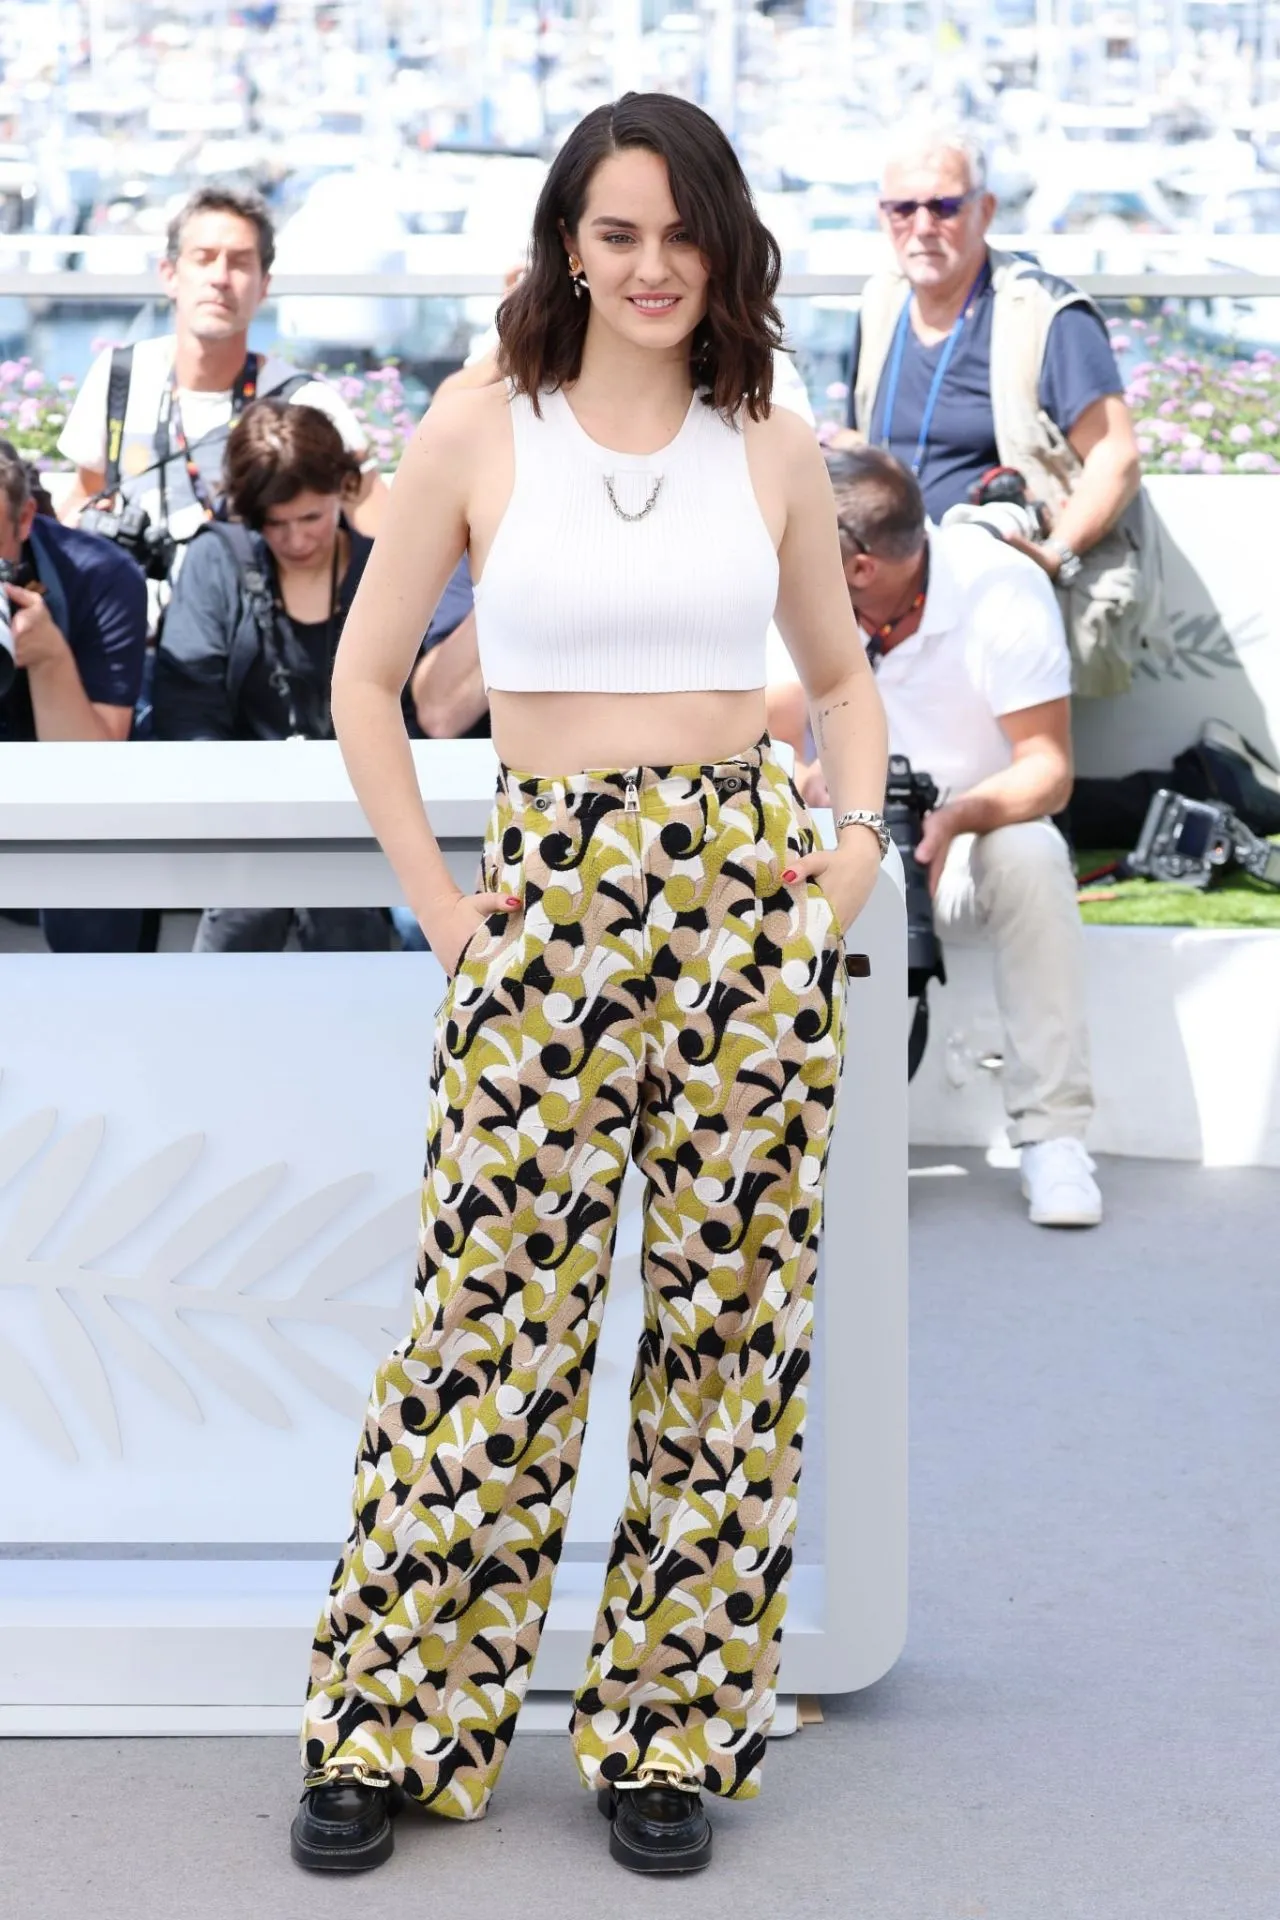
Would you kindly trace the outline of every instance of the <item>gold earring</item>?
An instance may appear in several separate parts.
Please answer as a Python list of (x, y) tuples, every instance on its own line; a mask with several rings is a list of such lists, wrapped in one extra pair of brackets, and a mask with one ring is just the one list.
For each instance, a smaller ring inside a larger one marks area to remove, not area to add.
[(576, 297), (580, 298), (587, 287), (587, 283), (582, 261), (576, 254), (570, 254), (568, 262), (568, 266), (574, 291)]

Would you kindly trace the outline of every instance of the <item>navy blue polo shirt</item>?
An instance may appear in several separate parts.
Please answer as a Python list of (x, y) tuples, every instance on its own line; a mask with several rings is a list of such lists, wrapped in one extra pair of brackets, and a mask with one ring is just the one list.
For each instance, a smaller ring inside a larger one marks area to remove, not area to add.
[[(991, 399), (991, 337), (994, 291), (989, 281), (978, 297), (954, 350), (939, 391), (919, 475), (928, 514), (936, 523), (951, 505), (966, 500), (970, 488), (998, 459)], [(1094, 401), (1125, 390), (1104, 323), (1087, 305), (1072, 305), (1058, 313), (1050, 326), (1039, 387), (1039, 404), (1065, 436)], [(929, 389), (946, 342), (924, 345), (908, 323), (888, 449), (908, 467), (914, 462)], [(883, 414), (891, 361), (887, 359), (878, 388), (867, 438), (872, 445), (883, 445)], [(852, 348), (848, 425), (858, 426), (854, 390), (861, 333), (856, 328)]]
[[(132, 559), (103, 537), (65, 526), (45, 515), (36, 515), (24, 555), (45, 592), (49, 612), (69, 644), (87, 699), (96, 704), (132, 709), (140, 692), (147, 634), (147, 595), (144, 575)], [(0, 738), (28, 742), (36, 738), (27, 674), (21, 670), (0, 705)]]

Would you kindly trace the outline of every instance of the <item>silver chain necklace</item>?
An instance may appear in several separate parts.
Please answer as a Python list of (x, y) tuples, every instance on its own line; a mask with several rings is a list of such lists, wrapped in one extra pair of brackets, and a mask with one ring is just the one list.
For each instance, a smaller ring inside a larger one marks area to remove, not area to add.
[(643, 508), (636, 513), (628, 513), (619, 504), (614, 489), (614, 476), (608, 473), (604, 478), (604, 484), (610, 503), (618, 517), (627, 523), (635, 523), (646, 517), (652, 510), (657, 501), (662, 488), (664, 476), (658, 476)]

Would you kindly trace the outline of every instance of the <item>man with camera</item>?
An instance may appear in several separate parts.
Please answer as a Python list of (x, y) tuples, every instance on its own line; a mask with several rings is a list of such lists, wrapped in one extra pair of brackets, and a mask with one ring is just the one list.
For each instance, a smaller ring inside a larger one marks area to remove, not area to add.
[(988, 247), (986, 236), (998, 203), (986, 188), (983, 149), (964, 129), (937, 123), (908, 132), (884, 168), (881, 223), (896, 255), (894, 269), (871, 276), (864, 288), (852, 354), (848, 429), (834, 444), (864, 442), (889, 449), (918, 476), (931, 520), (977, 513), (1035, 561), (1055, 585), (1071, 649), (1075, 692), (1100, 696), (1126, 691), (1142, 647), (1164, 640), (1157, 531), (1140, 486), (1140, 461), (1121, 378), (1101, 314), (1081, 291), (1025, 258)]
[(334, 421), (347, 447), (363, 460), (360, 493), (352, 508), (353, 525), (372, 537), (385, 493), (356, 418), (336, 391), (285, 361), (249, 350), (248, 330), (267, 294), (275, 239), (267, 208), (256, 195), (212, 185), (194, 193), (171, 223), (159, 275), (174, 307), (174, 333), (103, 352), (94, 362), (76, 398), (57, 445), (77, 469), (77, 480), (61, 507), (61, 519), (112, 539), (135, 557), (152, 580), (172, 579), (185, 546), (220, 509), (223, 454), (229, 430), (251, 400), (273, 395), (318, 408)]
[[(1102, 1218), (1102, 1201), (1083, 1140), (1093, 1109), (1085, 1003), (1083, 940), (1072, 861), (1052, 817), (1071, 787), (1070, 666), (1060, 613), (1043, 570), (981, 528), (961, 524), (928, 529), (920, 486), (908, 468), (880, 449), (859, 448), (830, 458), (847, 584), (874, 665), (888, 720), (891, 754), (905, 756), (918, 782), (930, 775), (939, 790), (938, 804), (925, 817), (914, 859), (927, 869), (936, 927), (942, 941), (984, 937), (994, 945), (996, 994), (1004, 1032), (1003, 1090), (1013, 1144), (1022, 1149), (1022, 1181), (1033, 1224), (1092, 1227)], [(770, 689), (770, 729), (798, 748), (797, 781), (810, 804), (826, 804), (819, 766), (806, 766), (802, 706), (789, 686)]]
[[(108, 544), (37, 513), (26, 465), (10, 442), (0, 441), (0, 736), (0, 741), (122, 741), (128, 738), (142, 673), (146, 634), (146, 587), (135, 562)], [(41, 916), (46, 939), (55, 951), (132, 951), (137, 947), (141, 915), (132, 912), (67, 910)]]

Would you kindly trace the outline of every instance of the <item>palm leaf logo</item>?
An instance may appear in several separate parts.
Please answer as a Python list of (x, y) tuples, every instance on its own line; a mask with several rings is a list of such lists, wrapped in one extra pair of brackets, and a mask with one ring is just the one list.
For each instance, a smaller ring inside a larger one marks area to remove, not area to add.
[(1167, 658), (1159, 662), (1143, 655), (1136, 663), (1136, 670), (1152, 679), (1167, 678), (1183, 682), (1193, 678), (1212, 679), (1216, 674), (1241, 669), (1242, 663), (1236, 647), (1249, 645), (1265, 637), (1259, 619), (1252, 618), (1233, 636), (1216, 611), (1196, 614), (1182, 613), (1170, 622), (1168, 631), (1169, 649)]
[[(203, 1421), (200, 1390), (219, 1389), (256, 1420), (281, 1428), (293, 1423), (271, 1382), (285, 1374), (338, 1413), (355, 1418), (365, 1394), (313, 1355), (298, 1334), (308, 1325), (330, 1327), (380, 1360), (409, 1326), (419, 1211), (416, 1191), (356, 1220), (353, 1216), (373, 1177), (360, 1172), (322, 1186), (269, 1218), (236, 1255), (226, 1244), (272, 1200), (288, 1172), (283, 1162), (262, 1167), (220, 1191), (180, 1221), (134, 1273), (111, 1267), (110, 1255), (133, 1234), (155, 1220), (199, 1162), (206, 1143), (201, 1133), (174, 1140), (134, 1168), (93, 1205), (81, 1206), (80, 1195), (104, 1140), (105, 1117), (89, 1117), (54, 1140), (59, 1116), (52, 1107), (28, 1116), (0, 1135), (0, 1196), (15, 1188), (16, 1201), (0, 1200), (0, 1309), (9, 1290), (33, 1292), (49, 1352), (56, 1358), (57, 1378), (50, 1380), (0, 1327), (0, 1404), (36, 1442), (67, 1463), (80, 1455), (59, 1405), (77, 1405), (105, 1450), (119, 1458), (123, 1451), (119, 1412), (105, 1361), (112, 1358), (184, 1420)], [(202, 1329), (201, 1320), (229, 1315), (250, 1331), (261, 1369), (232, 1354)], [(391, 1306), (343, 1297), (393, 1261), (403, 1272), (402, 1296)], [(308, 1248), (314, 1261), (289, 1295), (257, 1289)], [(192, 1269), (221, 1255), (221, 1270), (211, 1284), (191, 1280)]]

